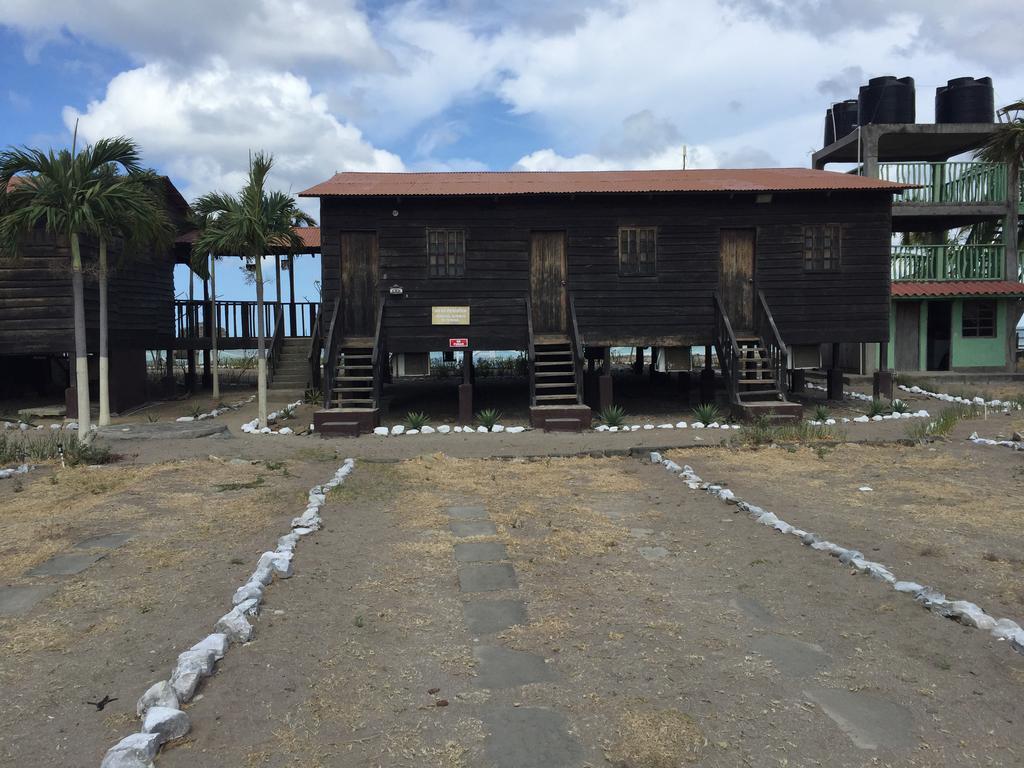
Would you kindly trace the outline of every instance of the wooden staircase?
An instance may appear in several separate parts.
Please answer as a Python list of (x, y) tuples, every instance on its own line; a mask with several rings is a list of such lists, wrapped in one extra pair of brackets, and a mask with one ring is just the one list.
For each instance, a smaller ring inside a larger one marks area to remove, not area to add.
[(377, 408), (375, 376), (379, 376), (379, 371), (374, 371), (373, 360), (373, 338), (350, 337), (342, 340), (339, 348), (330, 397), (329, 407), (346, 410), (359, 409), (373, 409)]
[(773, 421), (796, 420), (802, 418), (802, 405), (787, 400), (784, 389), (787, 358), (787, 351), (772, 317), (763, 293), (757, 291), (754, 316), (755, 328), (734, 330), (719, 296), (715, 295), (716, 325), (715, 345), (733, 409), (745, 418), (765, 417)]
[(578, 405), (580, 401), (580, 393), (578, 387), (577, 365), (570, 340), (565, 336), (535, 336), (534, 345), (533, 386), (535, 406), (561, 406)]
[(308, 356), (310, 341), (310, 337), (292, 337), (282, 339), (279, 356), (268, 390), (280, 396), (291, 395), (302, 396), (309, 385), (309, 373)]

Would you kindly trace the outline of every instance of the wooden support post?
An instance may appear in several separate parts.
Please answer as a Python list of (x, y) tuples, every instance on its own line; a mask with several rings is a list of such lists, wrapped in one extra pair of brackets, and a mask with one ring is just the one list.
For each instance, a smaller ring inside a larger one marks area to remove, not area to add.
[(712, 363), (712, 345), (705, 345), (705, 366), (701, 372), (699, 386), (701, 403), (713, 403), (715, 400), (715, 375)]
[(806, 370), (801, 368), (802, 369), (791, 369), (790, 374), (790, 391), (795, 394), (803, 393), (806, 389)]
[[(288, 262), (289, 302), (290, 302), (289, 313), (289, 317), (291, 328), (291, 336), (299, 336), (305, 334), (300, 334), (297, 325), (295, 294), (295, 254), (287, 256)], [(312, 328), (313, 322), (311, 320), (307, 329), (308, 333), (312, 333)]]
[(873, 397), (877, 399), (884, 396), (891, 400), (894, 396), (895, 380), (895, 376), (894, 372), (889, 371), (887, 366), (888, 356), (888, 342), (880, 342), (879, 347), (879, 363), (878, 368), (873, 375)]
[(471, 381), (472, 355), (470, 350), (463, 351), (463, 382), (459, 387), (459, 422), (464, 426), (472, 425), (473, 420), (473, 385)]
[[(203, 278), (203, 311), (202, 334), (204, 338), (212, 338), (212, 327), (210, 311), (209, 278)], [(211, 361), (211, 353), (209, 348), (202, 350), (202, 367), (203, 369), (201, 383), (204, 389), (212, 386)]]
[(190, 392), (194, 391), (196, 388), (196, 355), (194, 350), (189, 350), (187, 361), (186, 389)]
[(838, 343), (833, 343), (831, 351), (832, 355), (831, 362), (831, 366), (828, 370), (827, 375), (827, 398), (830, 400), (843, 400), (843, 375), (841, 370), (838, 365), (840, 354)]
[(690, 401), (690, 392), (692, 381), (691, 373), (688, 371), (680, 371), (677, 375), (677, 392), (681, 403), (688, 405)]
[(171, 349), (166, 350), (165, 363), (165, 375), (164, 379), (166, 384), (169, 386), (173, 386), (174, 380), (174, 350)]
[(635, 348), (635, 359), (633, 369), (635, 375), (642, 375), (644, 364), (644, 348), (639, 346)]
[(601, 411), (613, 405), (613, 385), (611, 373), (611, 351), (610, 347), (604, 347), (603, 362), (601, 372), (598, 378), (598, 404)]

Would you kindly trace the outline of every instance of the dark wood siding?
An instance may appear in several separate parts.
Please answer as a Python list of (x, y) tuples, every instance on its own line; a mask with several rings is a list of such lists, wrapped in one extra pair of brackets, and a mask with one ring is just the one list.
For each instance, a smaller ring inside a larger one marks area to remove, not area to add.
[[(450, 336), (468, 336), (475, 349), (523, 349), (526, 344), (525, 297), (529, 295), (531, 231), (565, 231), (569, 284), (586, 344), (709, 344), (713, 327), (712, 294), (718, 288), (720, 234), (723, 229), (756, 229), (756, 287), (764, 291), (786, 343), (862, 342), (886, 340), (888, 325), (891, 202), (887, 192), (776, 193), (771, 203), (757, 204), (753, 195), (539, 195), (492, 198), (322, 198), (323, 300), (333, 302), (339, 291), (341, 231), (368, 229), (378, 233), (381, 291), (395, 284), (404, 288), (404, 297), (388, 299), (384, 325), (391, 351), (444, 350)], [(834, 272), (804, 272), (803, 226), (820, 223), (842, 224), (842, 267)], [(465, 232), (466, 269), (463, 277), (428, 277), (427, 229), (456, 228)], [(655, 275), (620, 275), (619, 227), (657, 227), (657, 262)], [(431, 327), (431, 305), (470, 305), (471, 328)]]

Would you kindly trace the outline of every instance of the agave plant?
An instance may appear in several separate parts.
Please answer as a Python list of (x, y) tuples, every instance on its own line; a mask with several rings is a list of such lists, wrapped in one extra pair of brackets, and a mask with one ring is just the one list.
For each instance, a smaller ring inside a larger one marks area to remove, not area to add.
[(495, 409), (486, 409), (476, 413), (476, 420), (478, 424), (484, 427), (489, 431), (500, 421), (502, 414), (501, 412)]
[(625, 421), (626, 412), (621, 406), (611, 405), (598, 412), (597, 417), (602, 423), (609, 427), (617, 427), (622, 425)]
[(905, 402), (899, 399), (894, 399), (891, 404), (891, 409), (894, 413), (898, 413), (900, 414), (908, 412), (910, 410), (909, 405)]
[(404, 422), (408, 429), (413, 429), (420, 430), (429, 423), (429, 415), (423, 412), (411, 411), (406, 414)]
[(722, 412), (715, 403), (703, 403), (694, 408), (694, 414), (698, 421), (707, 424), (717, 422), (722, 418)]
[(831, 418), (827, 406), (820, 404), (814, 408), (814, 420), (816, 421), (823, 422), (829, 418)]
[(884, 415), (889, 411), (881, 399), (874, 398), (870, 403), (867, 414), (869, 417), (873, 417), (877, 415)]

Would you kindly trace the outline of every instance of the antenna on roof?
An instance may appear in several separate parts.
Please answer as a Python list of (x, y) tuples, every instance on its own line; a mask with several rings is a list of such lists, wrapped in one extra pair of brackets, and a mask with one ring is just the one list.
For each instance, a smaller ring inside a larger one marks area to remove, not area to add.
[(686, 171), (687, 157), (687, 147), (684, 143), (683, 147), (682, 160), (682, 169)]

